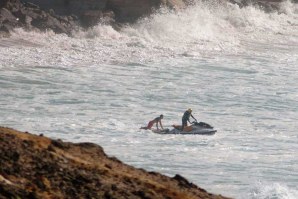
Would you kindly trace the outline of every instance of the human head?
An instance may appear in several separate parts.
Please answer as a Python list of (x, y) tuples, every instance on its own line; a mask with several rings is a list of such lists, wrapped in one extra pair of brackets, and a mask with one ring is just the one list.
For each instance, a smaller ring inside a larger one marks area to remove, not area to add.
[(162, 115), (161, 113), (160, 118), (163, 119), (163, 114)]
[(190, 112), (191, 114), (192, 110), (191, 107), (190, 109), (189, 107), (188, 112)]

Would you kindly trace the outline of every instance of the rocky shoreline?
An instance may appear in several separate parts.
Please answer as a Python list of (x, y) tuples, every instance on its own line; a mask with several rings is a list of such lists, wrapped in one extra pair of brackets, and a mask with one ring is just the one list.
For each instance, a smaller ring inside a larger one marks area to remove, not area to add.
[[(1, 0), (0, 5), (0, 37), (8, 37), (13, 29), (19, 27), (28, 30), (33, 30), (42, 31), (51, 30), (57, 33), (64, 33), (71, 36), (72, 31), (82, 27), (83, 28), (89, 28), (103, 21), (117, 28), (121, 27), (122, 24), (135, 22), (139, 18), (150, 15), (154, 10), (162, 6), (165, 6), (175, 10), (180, 10), (192, 5), (193, 1), (191, 0), (127, 0), (50, 0)], [(227, 0), (218, 2), (221, 3), (228, 1), (243, 7), (253, 4), (258, 6), (268, 12), (279, 10), (279, 4), (283, 0)], [(296, 4), (298, 0), (293, 0)]]
[(145, 199), (195, 199), (228, 199), (226, 197), (209, 193), (205, 190), (190, 182), (178, 174), (171, 178), (155, 172), (148, 172), (142, 169), (138, 169), (123, 163), (114, 157), (108, 157), (100, 146), (92, 143), (72, 143), (55, 140), (39, 135), (34, 135), (27, 132), (21, 132), (8, 128), (0, 127), (0, 198), (44, 199), (57, 198), (96, 198), (119, 199), (123, 198), (134, 199), (140, 198)]

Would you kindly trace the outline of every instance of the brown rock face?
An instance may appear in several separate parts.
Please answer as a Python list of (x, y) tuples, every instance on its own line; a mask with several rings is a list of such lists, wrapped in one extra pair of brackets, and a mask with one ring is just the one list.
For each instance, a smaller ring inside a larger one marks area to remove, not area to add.
[(137, 169), (123, 163), (115, 158), (108, 157), (100, 146), (90, 143), (82, 143), (76, 144), (64, 142), (60, 140), (52, 140), (41, 135), (40, 136), (19, 132), (11, 129), (0, 127), (0, 198), (12, 198), (33, 199), (41, 198), (45, 199), (56, 198), (115, 198), (119, 199), (124, 198), (134, 199), (141, 198), (163, 199), (167, 198), (178, 199), (224, 199), (225, 197), (208, 193), (179, 175), (172, 178), (153, 172), (147, 172), (142, 169)]

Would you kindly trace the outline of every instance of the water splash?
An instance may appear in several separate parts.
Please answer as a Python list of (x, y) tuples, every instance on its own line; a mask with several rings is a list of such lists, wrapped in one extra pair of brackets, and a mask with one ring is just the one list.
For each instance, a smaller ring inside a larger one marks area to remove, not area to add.
[(269, 184), (263, 184), (260, 182), (259, 182), (254, 189), (251, 194), (249, 198), (256, 199), (294, 199), (298, 198), (298, 191), (290, 188), (285, 185), (277, 183)]
[[(297, 4), (293, 4), (287, 1), (281, 5), (281, 12), (266, 13), (258, 8), (250, 6), (242, 8), (230, 3), (218, 3), (218, 1), (198, 2), (184, 10), (174, 11), (162, 8), (150, 16), (139, 20), (136, 24), (127, 26), (118, 31), (111, 26), (105, 24), (100, 24), (86, 31), (75, 31), (73, 38), (62, 34), (57, 35), (51, 31), (45, 33), (35, 32), (27, 32), (17, 28), (9, 40), (11, 44), (10, 49), (0, 48), (0, 53), (3, 55), (0, 60), (3, 65), (58, 65), (62, 66), (75, 65), (96, 65), (100, 63), (124, 63), (128, 60), (135, 63), (162, 62), (166, 59), (168, 63), (175, 62), (176, 57), (197, 58), (204, 56), (210, 57), (221, 54), (265, 56), (286, 60), (291, 59), (295, 62), (298, 58), (295, 52), (298, 45), (298, 27)], [(292, 49), (285, 55), (284, 51), (289, 45)], [(25, 41), (30, 41), (33, 45), (25, 45)], [(268, 45), (272, 48), (268, 51)]]
[[(240, 8), (233, 4), (204, 3), (200, 1), (184, 11), (174, 12), (163, 8), (151, 16), (118, 31), (103, 23), (86, 31), (76, 31), (73, 38), (62, 34), (57, 35), (51, 31), (44, 33), (16, 29), (11, 38), (6, 41), (11, 43), (10, 47), (0, 48), (0, 53), (2, 121), (3, 125), (32, 132), (45, 132), (53, 137), (99, 143), (111, 154), (116, 154), (125, 162), (173, 175), (179, 172), (202, 186), (223, 193), (227, 192), (236, 197), (250, 189), (249, 181), (263, 180), (286, 183), (290, 188), (283, 185), (271, 186), (262, 184), (252, 191), (250, 197), (257, 198), (297, 198), (297, 179), (293, 174), (297, 169), (297, 135), (296, 131), (297, 109), (297, 64), (298, 56), (297, 11), (290, 2), (284, 3), (284, 11), (280, 13), (266, 13), (255, 7)], [(219, 133), (209, 138), (181, 136), (161, 137), (137, 130), (140, 126), (161, 112), (167, 117), (165, 124), (171, 125), (180, 122), (181, 114), (191, 103), (193, 110), (198, 110), (199, 117), (215, 125)], [(267, 172), (268, 168), (278, 173), (274, 178)], [(256, 172), (265, 172), (263, 176), (251, 176)], [(31, 45), (24, 45), (24, 40), (30, 41)]]

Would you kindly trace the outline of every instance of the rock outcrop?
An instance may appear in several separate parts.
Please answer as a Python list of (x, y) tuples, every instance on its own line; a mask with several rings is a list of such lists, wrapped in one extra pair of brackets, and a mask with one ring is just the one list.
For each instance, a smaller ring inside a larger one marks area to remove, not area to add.
[[(118, 27), (123, 23), (132, 23), (142, 17), (147, 16), (160, 7), (165, 6), (177, 10), (186, 8), (187, 6), (191, 6), (195, 0), (21, 0), (1, 0), (0, 5), (0, 36), (7, 35), (16, 27), (21, 27), (30, 30), (35, 29), (43, 31), (50, 29), (57, 33), (64, 33), (71, 35), (72, 30), (79, 26), (81, 27), (88, 28), (93, 26), (104, 20), (105, 22)], [(252, 5), (258, 6), (268, 12), (279, 10), (279, 4), (283, 0), (224, 0), (237, 4), (241, 7)]]
[(70, 34), (73, 29), (77, 23), (77, 17), (73, 16), (62, 16), (56, 15), (54, 10), (50, 10), (47, 12), (41, 9), (37, 5), (30, 3), (23, 3), (18, 0), (5, 0), (0, 6), (0, 31), (9, 33), (13, 28), (20, 27), (27, 29), (36, 29), (44, 31), (50, 29), (58, 33), (63, 33)]
[(200, 188), (179, 175), (172, 178), (153, 172), (148, 172), (142, 169), (137, 169), (131, 166), (125, 164), (113, 157), (108, 157), (100, 146), (90, 143), (75, 143), (64, 142), (60, 140), (53, 140), (41, 135), (34, 135), (27, 132), (23, 133), (12, 129), (0, 127), (0, 198), (46, 199), (55, 198), (115, 198), (119, 199), (124, 198), (135, 199), (139, 198), (148, 199), (162, 199), (166, 198), (171, 199), (223, 199), (227, 197), (211, 194)]
[(180, 9), (185, 7), (185, 3), (184, 0), (50, 0), (2, 0), (0, 4), (0, 32), (4, 33), (8, 33), (16, 27), (21, 27), (30, 30), (35, 29), (43, 31), (50, 29), (57, 33), (64, 33), (71, 35), (72, 30), (79, 26), (81, 27), (88, 28), (97, 24), (104, 19), (104, 20), (112, 25), (122, 23), (133, 22), (143, 16), (149, 15), (154, 9), (158, 8), (162, 5), (164, 5), (174, 9)]

